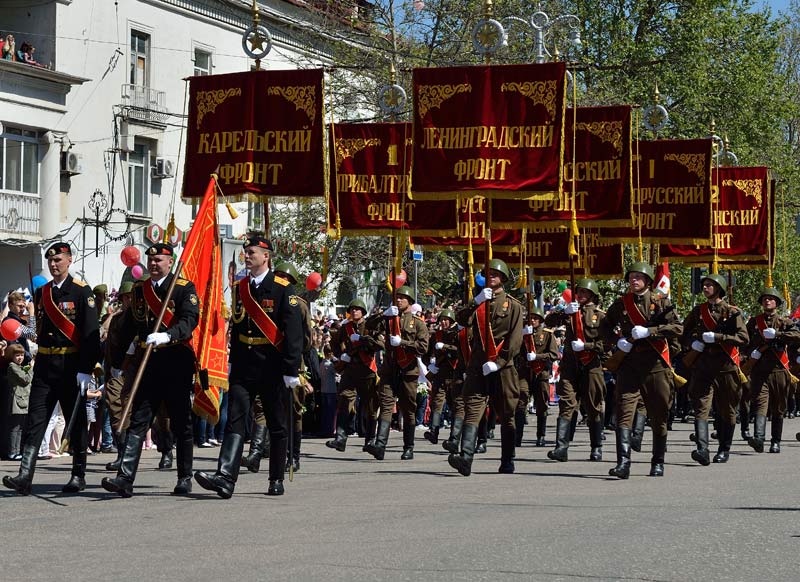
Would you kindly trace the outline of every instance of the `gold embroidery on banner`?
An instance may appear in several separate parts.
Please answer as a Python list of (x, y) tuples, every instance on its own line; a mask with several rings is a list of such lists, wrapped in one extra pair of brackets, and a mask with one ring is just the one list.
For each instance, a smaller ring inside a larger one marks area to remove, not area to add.
[(517, 82), (501, 83), (501, 91), (517, 91), (537, 105), (544, 105), (548, 112), (551, 118), (555, 117), (556, 111), (556, 99), (557, 81), (553, 80), (549, 81), (523, 82), (521, 83)]
[(708, 157), (704, 154), (667, 154), (663, 157), (665, 161), (674, 161), (685, 167), (691, 173), (695, 174), (700, 180), (702, 185), (706, 182), (707, 166)]
[(761, 207), (763, 202), (762, 193), (762, 181), (757, 179), (753, 180), (729, 180), (723, 180), (723, 186), (733, 186), (744, 193), (745, 195), (754, 197), (758, 207)]
[(471, 92), (472, 86), (466, 83), (457, 85), (420, 85), (418, 93), (419, 113), (422, 119), (429, 111), (434, 108), (439, 108), (443, 102), (460, 93)]
[(585, 130), (599, 138), (602, 141), (611, 145), (615, 150), (619, 157), (622, 153), (623, 121), (613, 121), (605, 122), (581, 122), (576, 125), (576, 129), (581, 130)]
[(280, 95), (293, 104), (294, 104), (297, 110), (304, 110), (313, 126), (316, 114), (316, 87), (312, 85), (308, 86), (269, 87), (267, 91), (267, 95)]
[(203, 119), (206, 115), (215, 112), (217, 106), (221, 104), (231, 96), (241, 96), (241, 88), (235, 88), (206, 91), (200, 91), (196, 92), (197, 110), (196, 128), (199, 129)]
[(335, 139), (335, 150), (336, 168), (339, 169), (344, 159), (352, 157), (359, 152), (367, 147), (381, 145), (380, 139), (374, 138), (367, 139), (361, 138), (346, 139), (346, 138)]

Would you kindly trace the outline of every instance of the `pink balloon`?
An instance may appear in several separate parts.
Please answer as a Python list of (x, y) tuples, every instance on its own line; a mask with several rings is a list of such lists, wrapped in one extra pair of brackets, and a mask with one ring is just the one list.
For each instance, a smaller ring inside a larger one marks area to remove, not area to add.
[(138, 280), (139, 279), (143, 276), (143, 269), (141, 265), (135, 264), (131, 269), (131, 273), (134, 278)]
[(141, 256), (139, 249), (134, 246), (128, 246), (123, 248), (121, 252), (120, 258), (124, 265), (128, 267), (132, 267), (138, 264), (140, 260)]
[(310, 291), (318, 290), (322, 283), (322, 278), (320, 274), (316, 272), (311, 272), (308, 276), (306, 280), (306, 289)]
[(0, 324), (0, 335), (8, 341), (15, 341), (22, 335), (22, 326), (16, 319), (8, 318)]

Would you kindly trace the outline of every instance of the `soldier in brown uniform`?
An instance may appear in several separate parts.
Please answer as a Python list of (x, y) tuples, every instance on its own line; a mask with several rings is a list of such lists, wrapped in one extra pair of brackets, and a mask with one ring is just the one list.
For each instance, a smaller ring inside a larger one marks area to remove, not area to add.
[(581, 279), (576, 282), (576, 300), (568, 304), (562, 312), (556, 312), (546, 317), (546, 323), (553, 328), (564, 324), (566, 328), (563, 357), (560, 369), (560, 380), (557, 386), (559, 398), (559, 415), (557, 423), (556, 448), (548, 453), (548, 458), (563, 462), (568, 460), (568, 450), (571, 433), (570, 426), (581, 402), (587, 414), (591, 445), (590, 461), (602, 461), (602, 443), (604, 420), (605, 385), (601, 358), (605, 350), (600, 328), (606, 314), (594, 303), (599, 299), (599, 288), (593, 279)]
[(396, 293), (396, 305), (391, 306), (384, 311), (384, 334), (388, 339), (387, 353), (380, 371), (382, 386), (379, 391), (381, 401), (380, 406), (380, 415), (375, 441), (367, 444), (364, 449), (380, 461), (384, 458), (396, 393), (399, 410), (403, 418), (403, 435), (404, 449), (400, 459), (405, 460), (413, 459), (416, 407), (416, 397), (419, 374), (417, 358), (425, 355), (428, 349), (429, 334), (426, 324), (412, 313), (411, 307), (415, 300), (413, 290), (407, 286), (401, 286)]
[(759, 301), (763, 308), (763, 313), (749, 319), (747, 326), (749, 341), (747, 351), (752, 359), (756, 360), (750, 375), (751, 399), (755, 407), (754, 435), (748, 442), (756, 452), (763, 452), (765, 438), (767, 409), (772, 411), (770, 453), (779, 453), (783, 424), (783, 418), (787, 408), (787, 399), (791, 383), (787, 347), (800, 344), (800, 332), (789, 318), (779, 316), (776, 309), (783, 304), (779, 293), (775, 288), (766, 287), (760, 292)]
[(335, 438), (326, 442), (326, 446), (341, 451), (345, 450), (348, 437), (348, 428), (351, 424), (355, 410), (356, 396), (360, 395), (364, 403), (362, 407), (365, 441), (364, 446), (374, 438), (377, 411), (380, 404), (376, 388), (377, 377), (376, 352), (385, 347), (381, 338), (371, 334), (367, 327), (367, 306), (362, 300), (354, 299), (348, 306), (349, 319), (344, 322), (331, 342), (332, 351), (342, 364), (341, 377), (338, 387), (336, 433)]
[(424, 433), (424, 437), (433, 444), (437, 445), (443, 407), (458, 365), (458, 332), (455, 326), (455, 316), (452, 310), (446, 309), (441, 312), (437, 318), (438, 328), (431, 339), (429, 351), (428, 377), (431, 381), (432, 388), (429, 397), (429, 401), (431, 413), (430, 430)]
[(727, 289), (727, 281), (718, 274), (710, 274), (702, 279), (703, 293), (707, 302), (694, 307), (684, 321), (683, 344), (699, 354), (693, 366), (688, 389), (695, 413), (696, 450), (692, 452), (692, 458), (704, 467), (710, 463), (708, 446), (709, 442), (708, 420), (713, 400), (716, 404), (717, 414), (718, 451), (712, 460), (716, 463), (727, 462), (736, 424), (736, 412), (740, 402), (741, 390), (739, 375), (739, 348), (743, 348), (748, 343), (748, 334), (741, 312), (723, 299)]
[(617, 464), (608, 474), (626, 480), (630, 475), (631, 428), (641, 394), (650, 417), (653, 436), (653, 447), (650, 476), (663, 476), (667, 437), (667, 424), (671, 401), (674, 374), (670, 362), (669, 340), (679, 337), (683, 329), (672, 309), (668, 298), (660, 298), (651, 293), (650, 287), (654, 279), (653, 268), (646, 263), (636, 262), (631, 265), (626, 274), (629, 285), (629, 292), (614, 301), (602, 323), (602, 331), (607, 345), (615, 345), (626, 354), (617, 372), (616, 395), (617, 437)]
[(465, 415), (460, 454), (451, 453), (448, 458), (449, 464), (464, 476), (469, 476), (476, 447), (478, 426), (490, 397), (494, 409), (501, 420), (501, 462), (498, 473), (513, 473), (516, 436), (515, 414), (519, 397), (518, 373), (513, 364), (513, 357), (518, 354), (522, 345), (523, 315), (522, 305), (504, 291), (503, 284), (510, 279), (510, 272), (505, 262), (497, 258), (489, 261), (485, 288), (476, 296), (472, 305), (461, 310), (457, 315), (459, 324), (472, 326), (472, 352), (463, 389)]
[(467, 367), (471, 356), (471, 346), (470, 327), (457, 324), (450, 328), (454, 335), (454, 344), (445, 344), (445, 348), (451, 358), (453, 346), (457, 349), (457, 361), (451, 381), (447, 388), (448, 405), (452, 414), (450, 437), (442, 442), (442, 448), (449, 452), (458, 454), (460, 448), (461, 438), (464, 422), (464, 414), (463, 385)]
[[(532, 308), (531, 325), (525, 327), (523, 340), (525, 355), (525, 368), (524, 373), (535, 408), (537, 419), (537, 434), (536, 447), (545, 447), (546, 424), (549, 401), (549, 379), (551, 374), (553, 362), (557, 361), (559, 356), (557, 342), (553, 333), (544, 326), (545, 317), (543, 312), (538, 308)], [(517, 442), (521, 442), (521, 433), (518, 417), (517, 422), (518, 437)]]

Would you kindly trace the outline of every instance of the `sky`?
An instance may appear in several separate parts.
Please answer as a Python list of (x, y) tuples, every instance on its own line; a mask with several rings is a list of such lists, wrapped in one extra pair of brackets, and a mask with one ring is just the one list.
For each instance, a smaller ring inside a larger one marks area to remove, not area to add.
[(759, 4), (763, 6), (770, 6), (774, 15), (781, 11), (786, 12), (788, 9), (791, 0), (757, 0), (754, 4)]

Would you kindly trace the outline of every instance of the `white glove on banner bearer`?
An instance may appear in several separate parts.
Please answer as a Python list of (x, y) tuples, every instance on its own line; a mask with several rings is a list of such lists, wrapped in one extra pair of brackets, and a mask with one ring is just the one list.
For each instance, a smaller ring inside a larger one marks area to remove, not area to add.
[(483, 364), (482, 368), (483, 376), (487, 376), (492, 373), (497, 372), (499, 368), (495, 362), (489, 361)]
[(564, 314), (571, 315), (577, 313), (580, 309), (580, 305), (578, 302), (574, 301), (567, 304), (564, 310)]
[(434, 346), (436, 350), (441, 350), (445, 347), (444, 346), (443, 342), (436, 342), (435, 346)]
[(537, 356), (537, 354), (532, 352), (528, 352), (526, 356), (527, 357), (527, 361), (532, 362), (536, 360)]
[(694, 340), (691, 345), (691, 349), (698, 352), (703, 352), (705, 348), (705, 344), (697, 340)]
[(164, 332), (156, 332), (148, 335), (146, 339), (146, 343), (151, 345), (158, 346), (170, 343), (171, 339), (168, 333)]
[(620, 338), (617, 343), (617, 347), (621, 350), (626, 353), (629, 353), (632, 349), (633, 345), (630, 341), (629, 343), (625, 338)]
[(341, 356), (340, 360), (346, 363), (350, 363), (351, 362), (351, 358), (349, 354), (345, 353), (344, 352)]
[(527, 325), (523, 327), (523, 335), (532, 335), (533, 333), (533, 328), (531, 325)]
[(399, 312), (397, 306), (390, 306), (384, 311), (383, 315), (388, 317), (397, 316)]
[(651, 332), (649, 328), (642, 326), (636, 325), (632, 330), (632, 335), (633, 339), (637, 340), (644, 339), (650, 336)]
[(750, 357), (755, 360), (758, 360), (762, 355), (762, 353), (757, 349), (756, 349), (751, 352)]
[(571, 346), (573, 351), (576, 352), (580, 352), (584, 350), (585, 348), (585, 344), (582, 340), (578, 339), (571, 341)]
[(763, 337), (768, 340), (775, 339), (777, 331), (773, 328), (769, 327), (770, 328), (766, 328), (763, 332)]
[(395, 335), (391, 336), (390, 337), (390, 342), (391, 346), (396, 347), (400, 346), (402, 339), (400, 335), (394, 336)]
[(702, 339), (705, 343), (710, 344), (714, 343), (716, 342), (715, 333), (710, 331), (707, 331), (702, 334)]
[(493, 294), (492, 289), (488, 288), (484, 288), (479, 294), (475, 296), (475, 301), (477, 305), (479, 305), (488, 300), (492, 300)]
[(359, 341), (361, 336), (357, 333), (354, 333), (350, 335), (350, 341), (353, 342), (357, 342)]

